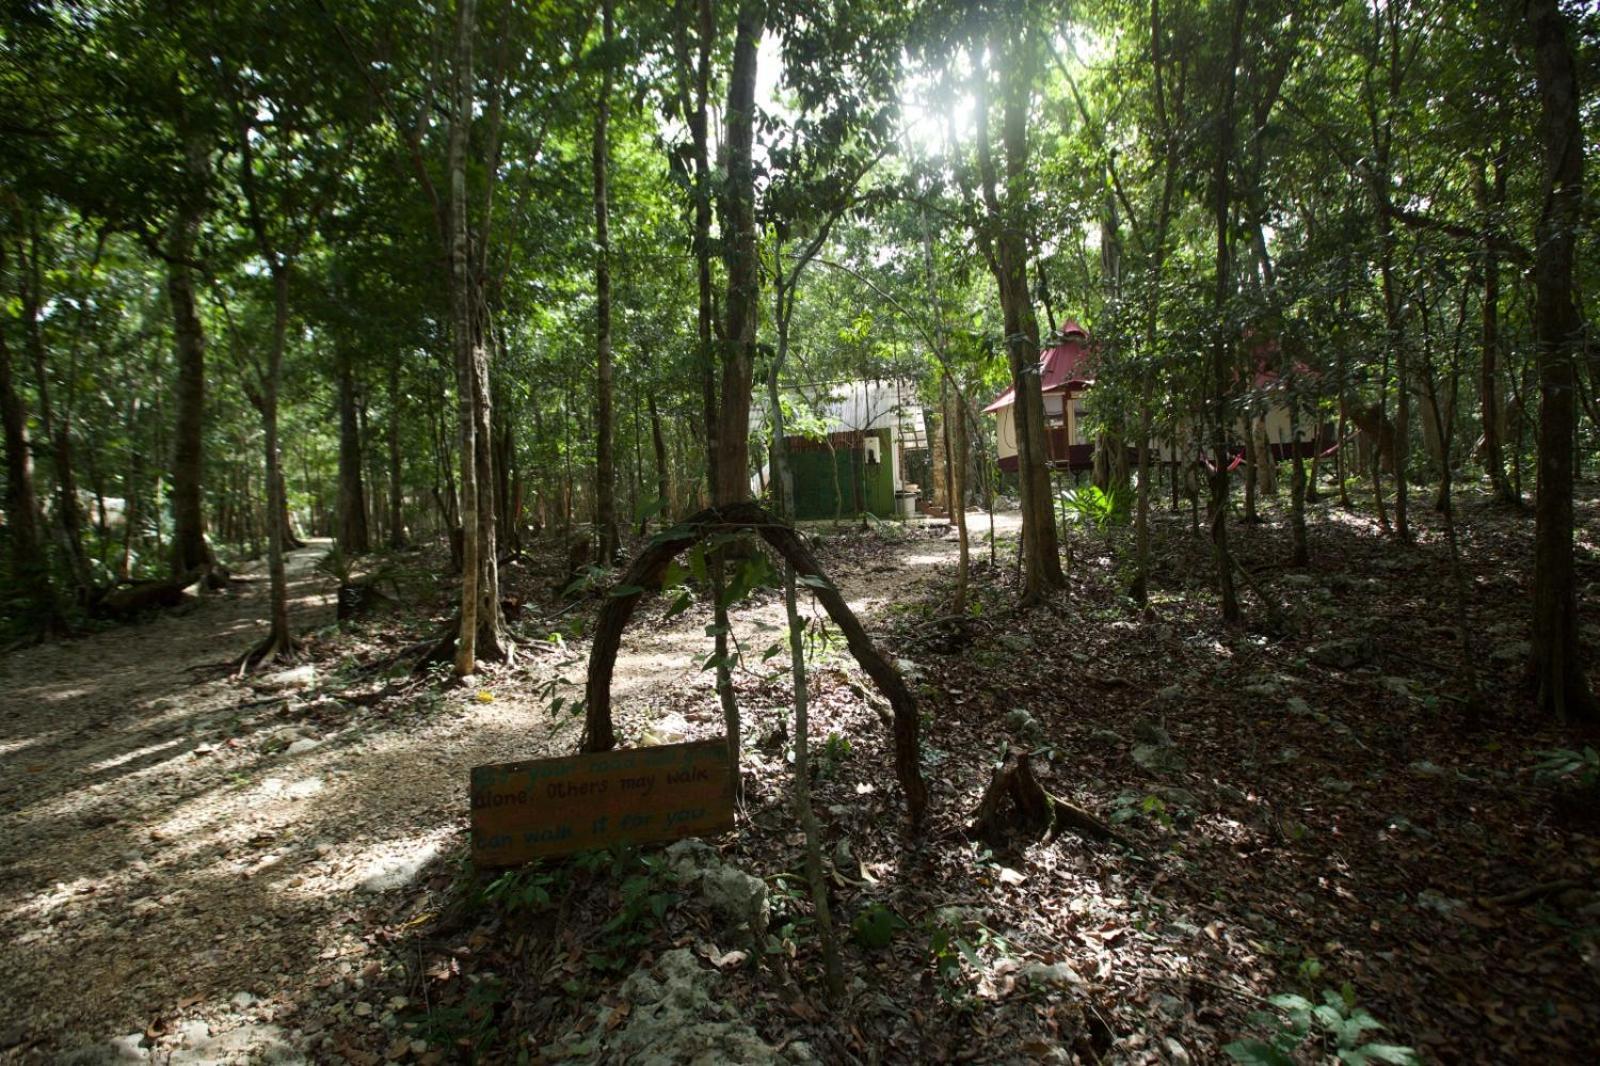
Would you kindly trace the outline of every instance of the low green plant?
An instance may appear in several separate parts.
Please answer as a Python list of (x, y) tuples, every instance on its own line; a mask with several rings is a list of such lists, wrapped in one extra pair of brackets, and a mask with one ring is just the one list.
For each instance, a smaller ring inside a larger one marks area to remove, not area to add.
[(1169, 813), (1167, 803), (1160, 797), (1154, 794), (1142, 794), (1131, 791), (1123, 791), (1113, 802), (1107, 821), (1114, 825), (1120, 825), (1140, 816), (1156, 822), (1167, 828), (1172, 828), (1174, 824), (1174, 817)]
[(418, 1013), (418, 1026), (414, 1034), (436, 1045), (446, 1047), (470, 1047), (475, 1055), (488, 1055), (502, 1042), (502, 1035), (496, 1020), (506, 998), (506, 984), (492, 974), (480, 977), (469, 977), (466, 991), (460, 998), (432, 1004), (426, 1011)]
[(587, 565), (574, 572), (572, 580), (563, 588), (562, 595), (568, 599), (586, 596), (593, 592), (605, 589), (609, 586), (612, 572), (609, 568), (595, 565)]
[(882, 904), (876, 902), (869, 905), (856, 915), (851, 924), (851, 936), (859, 946), (872, 950), (881, 950), (887, 948), (897, 934), (907, 928), (908, 924), (896, 913)]
[(1274, 995), (1267, 1001), (1275, 1010), (1252, 1012), (1250, 1020), (1270, 1033), (1267, 1039), (1242, 1039), (1223, 1046), (1228, 1057), (1247, 1066), (1294, 1066), (1309, 1053), (1352, 1066), (1369, 1063), (1420, 1064), (1421, 1060), (1412, 1047), (1379, 1043), (1367, 1040), (1365, 1034), (1385, 1027), (1358, 1003), (1352, 986), (1346, 982), (1340, 990), (1323, 989), (1320, 1004), (1296, 993)]
[[(1003, 958), (1013, 956), (1012, 946), (1005, 937), (981, 922), (969, 919), (953, 920), (939, 913), (929, 926), (929, 952), (937, 973), (944, 983), (943, 994), (947, 996), (964, 993), (969, 989), (972, 974), (982, 974), (987, 968), (982, 953), (989, 952)], [(963, 970), (963, 961), (970, 969), (970, 974)]]
[(1535, 777), (1544, 783), (1572, 786), (1582, 789), (1591, 789), (1600, 783), (1600, 755), (1593, 746), (1586, 746), (1581, 752), (1569, 749), (1553, 749), (1534, 753), (1542, 759), (1534, 768)]
[(678, 898), (678, 893), (669, 890), (664, 858), (655, 855), (641, 856), (630, 848), (596, 852), (596, 863), (608, 855), (613, 861), (613, 875), (619, 879), (619, 907), (603, 927), (586, 961), (592, 970), (620, 972), (631, 965), (639, 950), (650, 942), (653, 928), (661, 923), (668, 909)]
[(820, 752), (819, 765), (819, 774), (825, 778), (830, 778), (836, 774), (843, 763), (852, 753), (852, 745), (849, 739), (836, 732), (830, 732)]
[(1060, 497), (1064, 514), (1070, 520), (1090, 527), (1102, 533), (1108, 533), (1112, 527), (1128, 524), (1131, 514), (1130, 496), (1126, 491), (1113, 488), (1109, 492), (1091, 484), (1077, 487)]
[(784, 945), (797, 943), (804, 928), (810, 926), (814, 920), (806, 906), (807, 894), (804, 879), (792, 872), (781, 872), (769, 878), (770, 919), (768, 929), (770, 950), (784, 951)]
[(561, 879), (556, 871), (544, 869), (540, 864), (534, 863), (524, 867), (504, 872), (487, 883), (482, 890), (481, 899), (486, 904), (494, 906), (508, 914), (514, 914), (520, 911), (536, 912), (547, 907), (552, 902), (552, 890), (559, 887)]

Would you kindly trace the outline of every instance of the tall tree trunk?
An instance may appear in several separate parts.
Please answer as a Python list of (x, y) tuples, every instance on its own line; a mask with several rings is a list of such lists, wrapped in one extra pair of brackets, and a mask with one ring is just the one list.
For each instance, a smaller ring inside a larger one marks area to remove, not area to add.
[(1213, 403), (1215, 408), (1213, 450), (1214, 469), (1211, 478), (1211, 531), (1223, 620), (1231, 625), (1241, 618), (1234, 581), (1233, 562), (1228, 543), (1227, 518), (1229, 507), (1229, 431), (1228, 394), (1230, 386), (1230, 354), (1233, 348), (1232, 330), (1227, 327), (1227, 310), (1233, 290), (1233, 269), (1229, 231), (1231, 199), (1230, 172), (1234, 148), (1235, 98), (1247, 0), (1235, 0), (1230, 39), (1229, 58), (1224, 81), (1213, 183), (1214, 219), (1216, 228), (1215, 285), (1213, 304), (1215, 337), (1212, 348)]
[(970, 538), (967, 525), (966, 504), (966, 472), (968, 445), (966, 420), (968, 412), (960, 392), (952, 386), (945, 395), (944, 427), (946, 438), (948, 502), (951, 518), (958, 532), (958, 564), (956, 593), (952, 608), (953, 613), (964, 614), (966, 610), (968, 590), (970, 582)]
[(930, 309), (934, 315), (934, 338), (943, 375), (941, 386), (945, 500), (951, 519), (957, 530), (959, 547), (957, 585), (951, 613), (965, 614), (970, 574), (970, 545), (966, 519), (965, 491), (967, 454), (965, 421), (967, 405), (947, 361), (947, 334), (939, 292), (938, 274), (930, 224), (925, 209), (920, 216), (926, 282)]
[[(40, 534), (41, 516), (33, 482), (31, 445), (28, 436), (27, 414), (13, 376), (12, 358), (4, 333), (0, 330), (0, 419), (3, 423), (6, 459), (6, 484), (5, 511), (11, 551), (10, 580), (37, 614), (46, 632), (56, 631), (61, 623), (50, 580), (48, 564)], [(0, 249), (0, 268), (4, 267), (4, 252)]]
[[(1151, 0), (1150, 9), (1153, 102), (1163, 149), (1162, 188), (1152, 246), (1149, 250), (1149, 276), (1146, 281), (1145, 338), (1140, 400), (1139, 483), (1136, 517), (1136, 572), (1131, 593), (1140, 604), (1148, 602), (1149, 578), (1149, 552), (1150, 450), (1153, 434), (1153, 386), (1157, 368), (1154, 364), (1158, 349), (1161, 289), (1173, 203), (1178, 177), (1179, 154), (1167, 102), (1167, 89), (1163, 72), (1165, 41), (1159, 0)], [(1177, 447), (1174, 439), (1172, 473), (1173, 483), (1172, 508), (1177, 510)]]
[(273, 270), (274, 294), (274, 312), (273, 329), (262, 392), (269, 514), (279, 518), (269, 523), (268, 559), (269, 579), (269, 634), (261, 650), (263, 659), (291, 655), (297, 647), (289, 627), (285, 554), (287, 543), (292, 535), (288, 524), (285, 476), (282, 467), (279, 438), (278, 403), (288, 326), (290, 279), (288, 266), (279, 263)]
[(502, 661), (508, 658), (510, 649), (501, 614), (498, 575), (498, 510), (496, 502), (496, 471), (494, 459), (494, 417), (488, 347), (484, 339), (489, 336), (488, 324), (475, 317), (472, 344), (472, 356), (475, 475), (477, 495), (478, 562), (479, 566), (476, 653), (478, 660)]
[(1527, 0), (1526, 8), (1534, 50), (1534, 64), (1541, 104), (1540, 132), (1544, 159), (1543, 205), (1536, 237), (1534, 334), (1537, 352), (1540, 400), (1531, 666), (1539, 708), (1565, 722), (1594, 721), (1598, 712), (1579, 658), (1573, 540), (1573, 446), (1575, 415), (1576, 364), (1583, 347), (1583, 324), (1572, 294), (1576, 236), (1581, 221), (1584, 156), (1575, 58), (1566, 21), (1557, 0)]
[[(759, 297), (759, 261), (757, 257), (754, 199), (753, 138), (758, 51), (766, 16), (764, 0), (740, 0), (737, 16), (724, 139), (726, 181), (723, 200), (724, 261), (727, 279), (721, 386), (715, 419), (707, 422), (714, 506), (726, 506), (742, 502), (748, 494), (748, 435)], [(728, 610), (724, 599), (723, 552), (713, 553), (711, 572), (713, 589), (718, 692), (721, 700), (731, 765), (740, 765), (740, 720), (730, 667)], [(701, 14), (703, 36), (709, 15)], [(707, 43), (702, 35), (702, 61)]]
[(456, 644), (455, 673), (462, 677), (476, 671), (480, 571), (479, 486), (477, 476), (475, 313), (470, 265), (465, 155), (474, 92), (472, 39), (475, 22), (475, 0), (456, 0), (454, 53), (455, 77), (447, 151), (450, 284), (449, 291), (452, 338), (456, 375), (460, 465), (459, 512), (462, 534), (462, 582), (460, 627)]
[(621, 546), (615, 510), (614, 429), (609, 228), (607, 194), (608, 168), (608, 131), (612, 77), (609, 49), (614, 34), (612, 0), (602, 0), (602, 47), (608, 50), (595, 107), (592, 144), (596, 314), (596, 518), (598, 537), (598, 560), (605, 566), (615, 560)]
[(1411, 543), (1408, 500), (1409, 415), (1410, 411), (1409, 380), (1405, 331), (1395, 275), (1395, 250), (1397, 244), (1391, 198), (1394, 114), (1399, 110), (1403, 71), (1399, 5), (1391, 4), (1381, 8), (1373, 6), (1373, 18), (1379, 22), (1374, 42), (1387, 50), (1387, 107), (1381, 119), (1375, 113), (1371, 116), (1374, 159), (1371, 184), (1379, 224), (1381, 289), (1385, 313), (1386, 347), (1394, 362), (1396, 378), (1396, 406), (1392, 471), (1395, 479), (1394, 534), (1401, 543)]
[[(716, 360), (713, 344), (712, 253), (711, 241), (712, 201), (709, 155), (708, 114), (712, 56), (715, 35), (714, 0), (676, 0), (673, 42), (679, 65), (679, 102), (689, 124), (693, 161), (693, 231), (692, 248), (696, 264), (697, 298), (697, 357), (700, 373), (702, 412), (706, 434), (707, 490), (714, 495), (718, 483), (719, 427)], [(691, 56), (688, 31), (692, 3), (695, 29), (695, 49)]]
[(727, 244), (725, 259), (727, 282), (718, 432), (717, 477), (713, 500), (719, 505), (738, 503), (748, 496), (748, 438), (760, 286), (754, 196), (753, 141), (758, 52), (766, 15), (764, 0), (741, 0), (738, 11), (726, 117), (726, 173), (723, 230)]
[(341, 348), (336, 354), (337, 364), (340, 429), (339, 446), (338, 539), (341, 550), (348, 555), (366, 554), (370, 549), (366, 497), (364, 489), (361, 443), (357, 414), (356, 387), (349, 353)]
[[(167, 268), (166, 286), (172, 319), (177, 372), (175, 392), (175, 425), (171, 494), (173, 518), (172, 573), (177, 576), (200, 570), (211, 574), (217, 563), (206, 538), (202, 509), (202, 482), (204, 462), (203, 426), (205, 403), (205, 335), (196, 310), (193, 264), (202, 210), (185, 204), (174, 217), (166, 250)], [(203, 175), (209, 173), (204, 148), (191, 143), (188, 148), (190, 170)], [(220, 588), (220, 575), (212, 574), (211, 584)]]
[[(997, 29), (989, 44), (1004, 79), (1002, 135), (1006, 167), (1006, 189), (1002, 200), (989, 140), (988, 103), (989, 70), (978, 68), (977, 138), (982, 184), (989, 217), (991, 264), (997, 282), (1013, 388), (1013, 417), (1017, 440), (1022, 528), (1023, 603), (1037, 603), (1049, 590), (1064, 586), (1056, 529), (1045, 438), (1039, 362), (1039, 331), (1027, 284), (1025, 209), (1031, 172), (1027, 160), (1026, 130), (1038, 42), (1030, 30), (1009, 24)], [(1011, 47), (1001, 47), (1001, 38), (1011, 39)]]

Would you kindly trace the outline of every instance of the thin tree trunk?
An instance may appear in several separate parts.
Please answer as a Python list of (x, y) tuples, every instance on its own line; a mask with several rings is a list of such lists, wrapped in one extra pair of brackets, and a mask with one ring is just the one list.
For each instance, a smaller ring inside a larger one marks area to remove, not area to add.
[(1520, 497), (1514, 496), (1505, 470), (1504, 447), (1501, 437), (1503, 417), (1499, 389), (1500, 330), (1499, 326), (1500, 276), (1498, 248), (1500, 219), (1505, 204), (1507, 181), (1506, 149), (1502, 145), (1493, 159), (1493, 193), (1481, 164), (1477, 170), (1476, 190), (1480, 209), (1484, 212), (1483, 285), (1481, 308), (1480, 414), (1483, 438), (1482, 455), (1496, 498), (1508, 503), (1520, 503)]
[(1242, 479), (1244, 492), (1242, 521), (1246, 524), (1255, 524), (1261, 521), (1257, 511), (1256, 500), (1259, 481), (1257, 473), (1260, 464), (1255, 429), (1256, 420), (1253, 412), (1247, 410), (1243, 423), (1245, 431), (1244, 446), (1245, 460)]
[[(52, 400), (41, 317), (43, 294), (42, 240), (35, 227), (20, 263), (20, 291), (27, 346), (34, 371), (40, 427), (48, 446), (56, 489), (56, 518), (59, 523), (59, 539), (72, 576), (77, 602), (81, 605), (88, 603), (93, 591), (92, 572), (84, 543), (82, 510), (79, 503), (71, 440), (70, 407), (63, 409), (59, 417)], [(78, 329), (82, 329), (82, 313), (80, 309)], [(75, 375), (69, 368), (68, 383)]]
[(479, 487), (477, 482), (475, 401), (476, 381), (474, 326), (475, 311), (471, 284), (465, 165), (465, 153), (473, 98), (472, 43), (475, 20), (475, 0), (456, 0), (454, 56), (455, 80), (447, 152), (451, 324), (456, 373), (460, 460), (459, 514), (462, 533), (462, 573), (461, 614), (454, 667), (458, 676), (470, 675), (476, 671), (479, 594)]
[(296, 645), (289, 627), (285, 558), (286, 542), (291, 535), (288, 525), (285, 486), (279, 444), (278, 403), (288, 326), (290, 279), (288, 267), (280, 263), (273, 268), (274, 312), (273, 329), (262, 392), (269, 514), (280, 517), (269, 524), (268, 557), (269, 581), (269, 634), (261, 650), (261, 660), (293, 654)]
[(1215, 410), (1213, 473), (1211, 479), (1211, 530), (1223, 621), (1233, 625), (1242, 619), (1234, 583), (1233, 563), (1228, 543), (1227, 520), (1229, 498), (1228, 397), (1230, 374), (1231, 331), (1224, 327), (1233, 286), (1233, 270), (1229, 232), (1231, 195), (1230, 176), (1234, 139), (1234, 114), (1238, 67), (1241, 53), (1246, 0), (1235, 0), (1230, 40), (1229, 59), (1224, 84), (1215, 168), (1213, 177), (1214, 217), (1217, 232), (1215, 265), (1216, 273), (1213, 311), (1216, 321), (1211, 367)]
[(478, 565), (479, 566), (476, 653), (478, 660), (502, 661), (508, 658), (511, 650), (503, 625), (498, 578), (498, 513), (495, 496), (496, 477), (493, 453), (493, 412), (488, 346), (483, 339), (489, 335), (487, 324), (475, 318), (471, 356), (473, 413), (476, 425), (474, 432), (475, 479), (477, 491)]
[(1133, 599), (1141, 605), (1148, 604), (1149, 553), (1150, 549), (1149, 525), (1151, 465), (1150, 460), (1150, 443), (1152, 432), (1152, 414), (1153, 368), (1144, 367), (1140, 376), (1138, 464), (1138, 484), (1135, 519), (1135, 537), (1136, 543), (1135, 574), (1130, 593)]
[(403, 492), (401, 474), (400, 426), (403, 400), (400, 387), (400, 359), (398, 352), (392, 355), (389, 368), (388, 387), (390, 406), (387, 430), (389, 491), (388, 495), (389, 517), (388, 544), (393, 549), (403, 548), (406, 543), (406, 532), (403, 519)]
[(1309, 548), (1307, 534), (1305, 511), (1309, 481), (1300, 445), (1299, 402), (1293, 397), (1289, 396), (1292, 457), (1291, 490), (1291, 500), (1292, 566), (1303, 567), (1309, 565)]
[[(810, 790), (808, 688), (804, 643), (804, 623), (799, 613), (796, 574), (792, 562), (784, 562), (784, 592), (793, 684), (792, 691), (795, 712), (793, 785), (794, 808), (804, 836), (806, 874), (815, 910), (830, 1000), (837, 1001), (843, 994), (843, 973), (829, 907), (829, 885), (824, 874), (821, 851), (821, 832), (814, 812)], [(776, 518), (794, 520), (783, 490), (788, 467), (788, 455), (778, 381), (788, 353), (790, 320), (795, 290), (804, 262), (797, 266), (785, 285), (781, 236), (774, 237), (774, 293), (776, 306), (777, 346), (767, 372), (767, 387), (772, 423), (772, 479)]]
[(658, 520), (664, 524), (670, 519), (672, 494), (669, 457), (655, 391), (652, 387), (647, 397), (647, 410), (650, 422), (651, 437), (656, 469)]
[(348, 555), (366, 554), (370, 549), (366, 498), (364, 489), (360, 434), (357, 413), (356, 388), (349, 353), (342, 348), (337, 352), (338, 396), (340, 427), (339, 448), (338, 539), (341, 550)]
[[(608, 165), (608, 131), (612, 77), (609, 54), (602, 75), (594, 113), (592, 163), (595, 258), (596, 328), (596, 523), (599, 541), (598, 559), (603, 566), (614, 561), (621, 546), (615, 510), (614, 430), (609, 227), (607, 195)], [(613, 0), (602, 0), (602, 47), (609, 49), (613, 37)]]
[[(39, 616), (43, 632), (54, 632), (60, 628), (60, 619), (40, 534), (41, 516), (33, 482), (31, 446), (28, 437), (27, 415), (14, 379), (11, 354), (4, 333), (0, 330), (0, 419), (3, 423), (6, 459), (6, 517), (11, 550), (10, 579)], [(0, 270), (4, 265), (4, 251), (0, 249)]]
[(956, 592), (951, 613), (965, 614), (970, 574), (970, 544), (966, 518), (966, 404), (949, 370), (945, 348), (947, 337), (939, 293), (936, 259), (927, 213), (923, 211), (920, 216), (926, 280), (930, 309), (935, 316), (934, 334), (940, 364), (944, 371), (941, 387), (944, 444), (946, 504), (958, 534), (959, 551)]

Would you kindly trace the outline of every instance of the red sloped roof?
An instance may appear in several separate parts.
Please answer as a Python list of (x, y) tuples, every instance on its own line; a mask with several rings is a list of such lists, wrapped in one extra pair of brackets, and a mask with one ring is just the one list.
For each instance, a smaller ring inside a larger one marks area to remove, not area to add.
[[(1066, 389), (1085, 387), (1093, 383), (1092, 364), (1093, 354), (1087, 332), (1074, 321), (1068, 321), (1062, 328), (1063, 342), (1043, 351), (1040, 357), (1041, 391), (1046, 393)], [(983, 412), (990, 414), (1014, 403), (1013, 388), (1007, 387)]]

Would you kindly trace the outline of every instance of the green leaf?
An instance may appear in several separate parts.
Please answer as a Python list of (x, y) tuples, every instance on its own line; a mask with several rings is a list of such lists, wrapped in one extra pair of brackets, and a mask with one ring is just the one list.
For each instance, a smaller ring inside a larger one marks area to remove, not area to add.
[(647, 591), (640, 586), (631, 584), (614, 586), (607, 594), (614, 598), (621, 598), (639, 595)]
[(1358, 1062), (1375, 1061), (1394, 1064), (1398, 1066), (1421, 1066), (1422, 1060), (1415, 1050), (1407, 1046), (1368, 1043), (1350, 1052), (1340, 1052), (1340, 1060), (1348, 1062)]
[(675, 599), (663, 616), (663, 621), (673, 618), (687, 610), (692, 602), (692, 595), (686, 591)]
[(767, 661), (776, 656), (783, 653), (785, 649), (784, 643), (779, 642), (775, 642), (765, 649), (761, 657), (763, 662)]
[(1223, 1049), (1229, 1057), (1248, 1066), (1295, 1066), (1294, 1059), (1270, 1044), (1259, 1040), (1242, 1040), (1226, 1044)]
[(1319, 1005), (1313, 1008), (1312, 1012), (1318, 1023), (1325, 1029), (1336, 1034), (1341, 1033), (1344, 1022), (1343, 1014), (1339, 1009), (1328, 1005)]
[(720, 667), (725, 667), (731, 670), (737, 665), (737, 656), (731, 653), (725, 656), (720, 656), (714, 652), (704, 660), (701, 667), (702, 671)]
[(828, 590), (835, 588), (827, 579), (819, 575), (801, 574), (797, 577), (801, 583), (813, 589)]
[(1306, 1011), (1312, 1009), (1313, 1004), (1303, 996), (1290, 993), (1285, 993), (1269, 997), (1269, 1003), (1281, 1009), (1294, 1011), (1295, 1010)]

